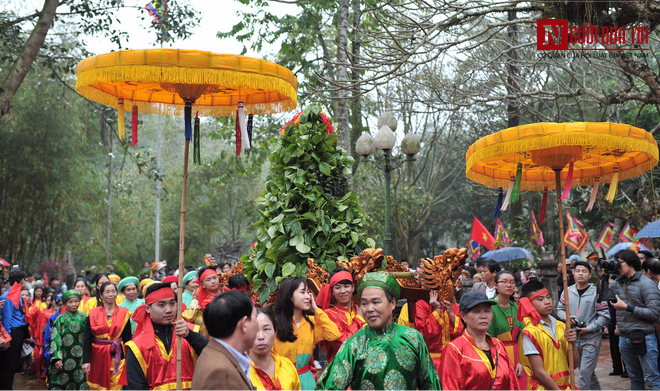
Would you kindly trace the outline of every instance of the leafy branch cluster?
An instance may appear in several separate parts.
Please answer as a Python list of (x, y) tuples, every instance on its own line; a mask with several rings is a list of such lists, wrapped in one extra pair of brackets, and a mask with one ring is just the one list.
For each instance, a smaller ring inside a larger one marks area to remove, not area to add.
[(374, 246), (374, 241), (365, 235), (365, 216), (356, 196), (347, 186), (347, 176), (354, 161), (343, 149), (337, 146), (337, 135), (326, 133), (327, 129), (318, 106), (310, 106), (299, 115), (300, 123), (286, 126), (280, 145), (270, 156), (271, 168), (263, 195), (257, 199), (260, 218), (254, 225), (257, 229), (257, 244), (251, 255), (243, 257), (246, 277), (252, 278), (253, 287), (260, 290), (260, 298), (263, 303), (271, 292), (276, 290), (280, 281), (291, 276), (304, 276), (307, 270), (306, 258), (313, 258), (325, 269), (331, 271), (335, 268), (337, 260), (346, 260), (364, 248)]

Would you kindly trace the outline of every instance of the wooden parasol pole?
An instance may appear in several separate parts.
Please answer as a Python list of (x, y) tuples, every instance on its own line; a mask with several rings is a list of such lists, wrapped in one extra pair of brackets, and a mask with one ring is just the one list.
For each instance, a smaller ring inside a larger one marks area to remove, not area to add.
[[(185, 140), (183, 177), (182, 184), (181, 212), (180, 225), (179, 254), (179, 279), (177, 293), (177, 304), (178, 308), (176, 320), (182, 319), (182, 301), (184, 269), (185, 220), (186, 210), (187, 181), (188, 173), (189, 148), (190, 140)], [(177, 346), (176, 350), (177, 358), (176, 374), (177, 382), (177, 391), (182, 389), (182, 336), (176, 336)], [(192, 106), (192, 102), (188, 100), (186, 102), (186, 106)]]
[[(559, 218), (561, 259), (562, 266), (563, 284), (565, 302), (566, 322), (566, 327), (571, 327), (568, 289), (567, 278), (566, 257), (566, 253), (564, 239), (564, 231), (563, 216), (561, 195), (562, 191), (561, 182), (561, 169), (555, 169), (556, 193)], [(568, 354), (569, 366), (569, 379), (571, 387), (575, 387), (574, 370), (573, 343), (568, 343), (569, 350)]]

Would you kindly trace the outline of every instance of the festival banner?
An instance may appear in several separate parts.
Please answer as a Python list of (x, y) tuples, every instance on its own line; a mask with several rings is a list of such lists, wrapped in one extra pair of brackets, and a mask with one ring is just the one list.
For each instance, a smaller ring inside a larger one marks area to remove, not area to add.
[(588, 233), (582, 228), (582, 224), (577, 220), (572, 218), (569, 213), (567, 213), (568, 221), (568, 225), (569, 229), (565, 232), (564, 240), (565, 244), (578, 252), (582, 251), (588, 241), (589, 237)]
[(602, 230), (597, 240), (596, 246), (605, 249), (606, 251), (610, 248), (610, 244), (611, 236), (613, 228), (613, 223), (609, 222), (608, 221)]
[(634, 236), (639, 232), (637, 231), (632, 229), (629, 222), (626, 222), (626, 223), (621, 232), (619, 236), (620, 240), (624, 242), (634, 242)]
[(480, 244), (484, 246), (489, 250), (495, 250), (495, 239), (481, 222), (475, 216), (473, 221), (473, 225), (470, 240), (475, 241)]
[(569, 212), (566, 213), (568, 222), (567, 226), (568, 228), (565, 237), (569, 237), (574, 243), (578, 243), (582, 240), (584, 231), (579, 228), (583, 225), (576, 220), (572, 218)]
[(496, 224), (495, 231), (495, 237), (496, 245), (500, 248), (504, 247), (509, 245), (510, 239), (502, 223), (498, 217)]
[(472, 256), (473, 259), (478, 258), (480, 254), (480, 248), (479, 243), (473, 240), (471, 240), (466, 242), (471, 252)]
[(532, 211), (531, 220), (531, 236), (532, 240), (536, 241), (537, 245), (542, 246), (544, 243), (543, 233), (538, 225), (537, 221), (535, 217), (534, 211)]

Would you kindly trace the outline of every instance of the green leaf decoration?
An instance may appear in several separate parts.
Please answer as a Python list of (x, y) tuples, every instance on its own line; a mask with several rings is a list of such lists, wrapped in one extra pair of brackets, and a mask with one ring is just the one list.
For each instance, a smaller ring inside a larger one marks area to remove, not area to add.
[(367, 247), (374, 247), (374, 241), (366, 235), (366, 217), (355, 195), (349, 188), (348, 179), (354, 159), (347, 155), (345, 150), (337, 146), (337, 134), (326, 134), (326, 127), (320, 106), (312, 106), (305, 109), (300, 117), (300, 124), (287, 126), (279, 144), (269, 158), (271, 168), (262, 194), (257, 200), (260, 219), (253, 224), (257, 229), (257, 245), (251, 252), (251, 256), (244, 260), (244, 269), (252, 271), (251, 275), (246, 272), (246, 276), (255, 284), (264, 285), (259, 296), (262, 303), (269, 297), (265, 292), (275, 291), (282, 280), (291, 276), (304, 277), (307, 269), (306, 258), (314, 258), (318, 264), (329, 272), (336, 268), (336, 261), (349, 259)]

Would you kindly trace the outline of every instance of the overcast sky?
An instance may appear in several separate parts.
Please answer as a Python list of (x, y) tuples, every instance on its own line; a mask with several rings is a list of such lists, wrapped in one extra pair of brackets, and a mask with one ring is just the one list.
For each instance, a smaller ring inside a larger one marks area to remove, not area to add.
[[(237, 10), (249, 10), (251, 8), (234, 0), (178, 0), (179, 2), (192, 4), (201, 14), (201, 23), (194, 31), (193, 36), (186, 40), (173, 42), (170, 46), (174, 48), (204, 50), (217, 53), (240, 54), (243, 45), (232, 38), (220, 39), (215, 36), (220, 31), (226, 32), (239, 21)], [(129, 35), (128, 49), (137, 49), (157, 47), (155, 32), (149, 28), (151, 17), (142, 22), (141, 16), (149, 15), (145, 9), (141, 15), (135, 10), (122, 10), (119, 14), (122, 26)], [(43, 8), (43, 0), (0, 0), (0, 8), (14, 11), (21, 15), (29, 14)], [(83, 37), (87, 50), (95, 54), (107, 53), (118, 48), (108, 40), (101, 37), (88, 37)], [(279, 16), (289, 13), (297, 13), (297, 6), (275, 2), (270, 4), (271, 11)], [(150, 0), (127, 0), (127, 4), (136, 4), (144, 7)], [(265, 53), (257, 53), (250, 51), (248, 46), (247, 56), (263, 58)], [(266, 48), (266, 52), (272, 52), (278, 48)]]

